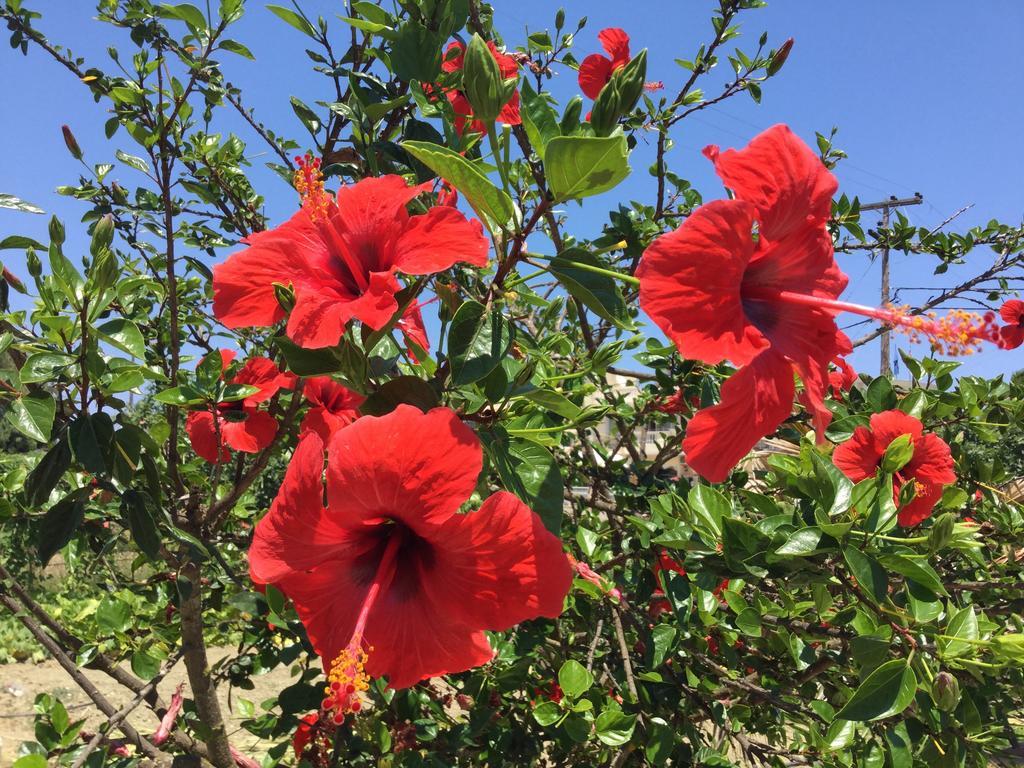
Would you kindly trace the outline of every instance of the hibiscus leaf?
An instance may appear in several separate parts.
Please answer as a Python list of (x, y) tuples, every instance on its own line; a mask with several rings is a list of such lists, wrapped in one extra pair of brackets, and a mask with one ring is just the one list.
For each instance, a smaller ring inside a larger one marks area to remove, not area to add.
[(304, 17), (292, 9), (276, 5), (266, 5), (267, 9), (297, 30), (310, 37), (316, 39), (317, 35), (316, 31)]
[(145, 353), (146, 345), (142, 333), (136, 324), (122, 318), (116, 318), (99, 325), (95, 329), (104, 340), (138, 359), (145, 359)]
[(15, 400), (5, 415), (6, 420), (14, 426), (21, 433), (34, 440), (44, 443), (48, 442), (54, 419), (56, 407), (53, 398), (48, 394), (44, 394), (21, 397)]
[(410, 154), (452, 185), (463, 195), (486, 226), (493, 233), (503, 229), (517, 216), (516, 209), (510, 197), (492, 183), (484, 172), (456, 152), (441, 145), (420, 141), (406, 141), (401, 144)]
[(621, 328), (628, 329), (632, 328), (627, 307), (620, 291), (613, 278), (584, 269), (580, 265), (586, 265), (604, 268), (597, 258), (581, 248), (569, 248), (550, 261), (548, 269), (572, 296), (597, 315)]
[(396, 29), (389, 37), (392, 41), (390, 61), (394, 72), (400, 79), (407, 81), (433, 82), (441, 69), (443, 36), (414, 21), (407, 21)]
[(545, 447), (527, 440), (510, 437), (504, 429), (497, 427), (480, 433), (490, 459), (498, 473), (504, 487), (517, 496), (539, 515), (548, 530), (557, 535), (560, 531), (563, 508), (564, 483), (560, 469), (553, 456)]
[(10, 194), (2, 193), (0, 196), (0, 208), (6, 208), (31, 213), (41, 214), (45, 212), (36, 206), (26, 202)]
[(844, 559), (852, 575), (861, 589), (873, 598), (876, 602), (881, 603), (886, 597), (888, 590), (888, 578), (885, 571), (877, 561), (854, 547), (848, 546), (843, 549)]
[(557, 201), (583, 198), (601, 193), (613, 188), (630, 174), (627, 143), (624, 134), (605, 137), (562, 136), (551, 139), (544, 151), (544, 165), (553, 195)]
[(46, 502), (53, 490), (64, 474), (70, 467), (72, 458), (69, 444), (66, 436), (60, 439), (43, 457), (26, 479), (24, 487), (27, 502), (30, 506), (37, 507)]
[(901, 713), (913, 700), (917, 687), (917, 679), (911, 668), (904, 659), (895, 659), (882, 664), (867, 676), (847, 703), (836, 714), (837, 719), (856, 721), (864, 721), (875, 720)]
[(541, 154), (549, 141), (561, 135), (558, 123), (558, 116), (548, 99), (548, 96), (538, 94), (529, 83), (528, 79), (524, 79), (521, 89), (522, 102), (524, 107), (522, 111), (523, 125), (525, 129), (533, 147)]
[(571, 699), (576, 699), (585, 693), (593, 684), (593, 676), (581, 663), (571, 659), (563, 663), (558, 672), (559, 685), (565, 695)]
[(636, 715), (626, 713), (616, 707), (612, 707), (602, 711), (595, 721), (595, 729), (598, 739), (609, 746), (620, 746), (627, 743), (632, 737), (636, 722)]
[(938, 574), (928, 563), (921, 559), (894, 553), (883, 553), (877, 558), (883, 566), (895, 572), (916, 583), (933, 594), (944, 596), (949, 596)]
[(384, 383), (379, 389), (369, 396), (359, 410), (365, 415), (382, 416), (392, 411), (400, 404), (404, 403), (413, 405), (425, 412), (439, 405), (439, 396), (429, 383), (415, 376), (399, 376)]
[(156, 558), (159, 554), (161, 543), (161, 537), (148, 495), (142, 492), (129, 488), (122, 494), (121, 507), (121, 513), (131, 533), (132, 538), (141, 551), (151, 558)]
[(467, 301), (461, 305), (453, 317), (448, 339), (448, 356), (451, 368), (452, 384), (465, 385), (481, 380), (499, 365), (511, 348), (515, 331), (498, 310), (488, 311), (483, 305), (475, 301)]
[(42, 564), (46, 565), (53, 556), (68, 543), (84, 518), (85, 506), (88, 490), (87, 486), (73, 492), (56, 503), (43, 515), (38, 531), (37, 553)]
[(108, 454), (113, 442), (113, 422), (107, 413), (97, 413), (90, 415), (84, 413), (71, 422), (68, 428), (71, 446), (75, 458), (84, 469), (95, 476), (107, 474), (109, 462)]

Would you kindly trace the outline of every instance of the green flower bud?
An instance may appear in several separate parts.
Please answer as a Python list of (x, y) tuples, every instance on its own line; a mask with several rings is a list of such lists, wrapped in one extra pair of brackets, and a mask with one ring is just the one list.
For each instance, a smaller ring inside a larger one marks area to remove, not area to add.
[(291, 312), (295, 305), (296, 301), (294, 292), (291, 287), (275, 282), (273, 285), (275, 296), (282, 309), (286, 312)]
[(582, 113), (583, 102), (581, 97), (575, 95), (568, 103), (560, 123), (560, 130), (563, 135), (570, 135), (579, 127), (580, 117)]
[(111, 195), (114, 202), (120, 205), (123, 205), (127, 202), (128, 198), (127, 192), (116, 182), (111, 183)]
[(893, 440), (886, 449), (882, 459), (881, 466), (882, 470), (887, 473), (895, 473), (902, 469), (910, 460), (913, 456), (914, 451), (914, 447), (911, 435), (903, 434)]
[(489, 124), (494, 122), (514, 91), (518, 79), (503, 80), (497, 60), (484, 40), (479, 35), (474, 34), (465, 52), (463, 68), (463, 89), (477, 119)]
[(620, 115), (626, 115), (636, 106), (644, 90), (646, 77), (647, 55), (647, 50), (643, 49), (620, 70), (613, 79), (618, 79), (621, 104), (621, 110)]
[(938, 517), (932, 527), (929, 536), (929, 546), (932, 552), (937, 552), (944, 548), (952, 540), (954, 532), (955, 521), (954, 517), (951, 513), (947, 512)]
[(556, 13), (555, 20), (555, 24), (556, 30), (560, 30), (564, 26), (565, 18), (565, 9), (560, 7)]
[(109, 247), (113, 241), (114, 231), (114, 221), (112, 215), (108, 214), (99, 219), (94, 226), (90, 248), (90, 252), (95, 256), (102, 250)]
[(590, 124), (597, 136), (606, 136), (614, 130), (622, 113), (622, 101), (619, 89), (620, 78), (614, 76), (603, 88), (595, 101), (590, 117)]
[(62, 127), (63, 138), (68, 150), (75, 159), (81, 160), (84, 155), (74, 136), (69, 126), (65, 124)]
[(63, 244), (65, 240), (65, 229), (61, 221), (54, 215), (49, 222), (49, 235), (51, 242), (59, 246)]
[(932, 689), (932, 697), (938, 707), (945, 712), (952, 712), (958, 704), (960, 699), (960, 687), (956, 678), (948, 672), (941, 672), (934, 678)]
[(34, 249), (29, 248), (26, 255), (27, 267), (29, 274), (34, 278), (39, 278), (42, 273), (42, 266), (41, 261)]

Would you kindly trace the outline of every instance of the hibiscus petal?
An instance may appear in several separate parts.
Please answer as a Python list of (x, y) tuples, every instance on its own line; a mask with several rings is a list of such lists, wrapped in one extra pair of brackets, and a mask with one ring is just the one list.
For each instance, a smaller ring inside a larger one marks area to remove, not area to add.
[(897, 519), (898, 524), (903, 527), (911, 527), (930, 517), (935, 506), (941, 498), (943, 491), (942, 484), (934, 484), (924, 483), (918, 485), (915, 497), (898, 512)]
[(999, 311), (1000, 316), (1003, 321), (1011, 325), (1018, 325), (1024, 322), (1024, 301), (1017, 299), (1010, 299), (1003, 303)]
[(704, 151), (715, 161), (715, 169), (725, 185), (734, 191), (738, 198), (757, 206), (761, 233), (772, 241), (782, 239), (811, 219), (821, 223), (829, 217), (831, 210), (831, 199), (839, 184), (816, 154), (785, 125), (776, 125), (756, 136), (743, 150), (730, 149), (720, 153), (714, 147)]
[(508, 492), (498, 492), (488, 498), (478, 511), (452, 517), (429, 537), (444, 567), (424, 580), (423, 586), (433, 603), (468, 626), (482, 629), (505, 630), (524, 620), (540, 616), (557, 617), (562, 611), (564, 598), (572, 583), (572, 570), (559, 539), (548, 531), (539, 517), (517, 497)]
[(441, 67), (442, 71), (449, 73), (455, 72), (461, 70), (464, 62), (465, 46), (462, 42), (454, 41), (446, 47)]
[(209, 411), (192, 411), (187, 416), (185, 428), (195, 453), (209, 463), (223, 462), (230, 459), (231, 453), (223, 444), (223, 434), (219, 440), (214, 423), (214, 415)]
[(349, 542), (349, 534), (338, 521), (331, 516), (323, 506), (323, 484), (324, 450), (322, 441), (313, 433), (301, 438), (292, 456), (280, 489), (268, 513), (257, 523), (249, 553), (250, 575), (258, 583), (275, 584), (290, 575), (301, 574), (337, 556)]
[(919, 441), (923, 432), (923, 425), (918, 419), (897, 409), (894, 409), (874, 414), (870, 417), (870, 427), (875, 443), (875, 450), (881, 455), (896, 438), (906, 434), (910, 435), (916, 445)]
[(603, 55), (594, 53), (587, 56), (580, 65), (578, 76), (578, 82), (581, 90), (589, 99), (596, 99), (605, 85), (609, 82), (612, 72), (612, 61)]
[(949, 445), (937, 435), (928, 432), (915, 442), (913, 458), (905, 467), (906, 474), (919, 481), (929, 484), (943, 485), (955, 483), (957, 478), (954, 469), (954, 464)]
[(738, 365), (748, 362), (769, 344), (766, 338), (746, 320), (740, 294), (744, 271), (755, 249), (751, 234), (754, 211), (752, 205), (739, 201), (714, 201), (699, 208), (676, 230), (655, 239), (644, 253), (636, 272), (640, 282), (640, 305), (686, 357), (714, 365), (727, 359)]
[(611, 58), (615, 67), (623, 66), (630, 60), (630, 51), (629, 49), (630, 39), (627, 33), (621, 28), (607, 28), (602, 30), (598, 34), (598, 38), (604, 49)]
[(345, 301), (326, 293), (319, 293), (313, 290), (298, 290), (296, 294), (296, 302), (289, 317), (287, 332), (288, 337), (301, 347), (312, 349), (334, 346), (338, 344), (345, 331), (346, 324), (352, 316), (351, 301)]
[(723, 385), (719, 404), (699, 411), (689, 422), (682, 446), (687, 464), (711, 483), (724, 481), (736, 465), (746, 456), (759, 440), (775, 431), (791, 412), (794, 392), (792, 365), (780, 354), (769, 349), (732, 375)]
[(855, 429), (851, 437), (835, 449), (832, 459), (834, 464), (853, 482), (858, 482), (872, 476), (877, 472), (882, 453), (877, 450), (873, 434), (867, 427), (861, 426)]
[(520, 96), (517, 89), (502, 108), (497, 118), (497, 122), (510, 125), (520, 125), (522, 121), (520, 106)]
[[(367, 252), (382, 253), (389, 241), (398, 236), (409, 217), (406, 207), (416, 196), (431, 189), (432, 183), (410, 186), (401, 175), (391, 174), (386, 176), (365, 178), (354, 184), (342, 186), (337, 193), (337, 214), (330, 219), (355, 256), (363, 260)], [(387, 269), (384, 265), (364, 263), (368, 271)]]
[(241, 421), (229, 421), (225, 419), (220, 419), (220, 429), (224, 442), (232, 448), (239, 451), (249, 453), (257, 453), (270, 445), (276, 435), (278, 426), (277, 421), (268, 412), (247, 408), (244, 410), (245, 418)]
[(478, 438), (449, 408), (435, 408), (425, 414), (411, 405), (400, 404), (393, 412), (381, 417), (364, 416), (335, 434), (329, 445), (328, 498), (332, 512), (353, 526), (363, 520), (384, 517), (399, 519), (417, 532), (427, 525), (441, 524), (454, 514), (473, 492), (482, 467), (482, 451)]
[(280, 389), (292, 386), (292, 377), (282, 373), (273, 361), (265, 357), (253, 357), (246, 361), (245, 365), (235, 376), (232, 383), (259, 387), (259, 391), (244, 398), (242, 402), (244, 406), (254, 406), (272, 398)]
[(457, 209), (445, 206), (435, 206), (423, 215), (412, 217), (398, 238), (391, 263), (382, 266), (392, 267), (408, 275), (426, 275), (438, 273), (448, 269), (458, 262), (464, 262), (479, 267), (487, 266), (489, 242), (484, 235), (481, 223), (477, 219), (469, 220)]
[(999, 343), (1001, 348), (1006, 349), (1014, 349), (1020, 347), (1024, 342), (1024, 327), (1016, 325), (1008, 325), (1000, 328), (1000, 338)]
[(244, 241), (249, 245), (248, 249), (232, 254), (225, 262), (213, 266), (214, 315), (227, 327), (234, 328), (271, 326), (281, 320), (285, 314), (278, 301), (273, 286), (275, 282), (286, 286), (304, 279), (310, 274), (309, 261), (311, 252), (321, 259), (324, 248), (316, 229), (305, 210), (300, 210), (286, 223), (274, 229), (252, 235)]

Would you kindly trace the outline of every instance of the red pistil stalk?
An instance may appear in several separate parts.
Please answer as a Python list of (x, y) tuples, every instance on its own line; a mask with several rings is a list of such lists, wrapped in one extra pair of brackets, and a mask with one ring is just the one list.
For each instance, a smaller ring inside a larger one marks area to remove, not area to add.
[(390, 536), (374, 578), (365, 597), (350, 641), (332, 662), (328, 674), (328, 684), (321, 707), (324, 713), (324, 719), (336, 725), (343, 724), (346, 715), (360, 712), (362, 704), (360, 694), (369, 688), (369, 677), (365, 671), (365, 664), (373, 648), (369, 646), (364, 647), (363, 632), (371, 609), (380, 595), (390, 584), (395, 574), (395, 560), (403, 537), (401, 531), (395, 530)]
[(988, 312), (983, 315), (955, 309), (940, 319), (934, 312), (912, 314), (909, 307), (896, 307), (878, 308), (806, 294), (762, 288), (752, 288), (743, 290), (743, 297), (749, 299), (784, 302), (798, 305), (814, 307), (835, 313), (847, 312), (871, 318), (907, 333), (911, 341), (916, 342), (926, 336), (935, 350), (950, 356), (972, 355), (983, 341), (998, 343), (999, 332), (994, 313)]

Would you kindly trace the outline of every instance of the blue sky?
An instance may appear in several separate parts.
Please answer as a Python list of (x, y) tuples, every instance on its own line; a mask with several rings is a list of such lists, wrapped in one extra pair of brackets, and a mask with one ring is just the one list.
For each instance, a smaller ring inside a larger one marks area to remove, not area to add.
[[(842, 192), (870, 201), (922, 192), (925, 204), (904, 210), (914, 224), (932, 227), (966, 204), (975, 204), (954, 226), (966, 227), (997, 218), (1013, 225), (1024, 217), (1024, 155), (1018, 150), (1024, 111), (1015, 76), (1020, 31), (1024, 28), (1024, 3), (1012, 0), (967, 4), (954, 0), (928, 2), (775, 0), (766, 8), (741, 15), (743, 37), (735, 43), (751, 51), (762, 30), (769, 33), (769, 46), (794, 36), (795, 48), (781, 73), (766, 84), (761, 106), (743, 95), (689, 117), (676, 128), (669, 165), (711, 199), (723, 193), (700, 149), (708, 143), (739, 147), (767, 126), (784, 121), (808, 141), (835, 125), (840, 129), (836, 144), (850, 154), (837, 171)], [(80, 169), (64, 148), (59, 125), (69, 122), (91, 163), (113, 161), (114, 148), (133, 149), (123, 133), (106, 142), (101, 128), (107, 116), (72, 75), (34, 47), (27, 58), (4, 46), (0, 92), (0, 190), (28, 200), (72, 223), (85, 211), (80, 204), (54, 194), (55, 186), (74, 182)], [(287, 103), (292, 93), (310, 103), (326, 98), (325, 81), (309, 69), (304, 37), (272, 16), (261, 3), (248, 2), (246, 16), (230, 33), (254, 51), (256, 63), (226, 53), (222, 59), (230, 81), (241, 87), (260, 120), (301, 141), (303, 132)], [(585, 14), (590, 20), (577, 39), (577, 57), (599, 50), (596, 33), (605, 26), (625, 26), (636, 50), (650, 48), (648, 79), (664, 80), (667, 92), (676, 93), (687, 74), (673, 59), (690, 57), (709, 35), (712, 0), (615, 2), (588, 0), (563, 3), (570, 21)], [(74, 53), (108, 69), (107, 45), (126, 42), (122, 32), (92, 19), (94, 3), (84, 0), (26, 0), (44, 15), (39, 27), (56, 43), (73, 43)], [(654, 154), (642, 138), (632, 160), (633, 175), (615, 190), (568, 207), (573, 229), (583, 235), (598, 232), (608, 209), (630, 199), (652, 201), (654, 185), (646, 170)], [(967, 266), (936, 277), (930, 258), (894, 254), (893, 287), (941, 288), (983, 269), (992, 259), (991, 251), (978, 249)], [(496, 22), (509, 47), (524, 40), (527, 32), (551, 27), (556, 6), (540, 0), (496, 0)], [(864, 254), (838, 257), (852, 283), (846, 297), (867, 303), (877, 299), (879, 274)], [(295, 194), (269, 171), (253, 173), (273, 222), (293, 211)], [(1024, 349), (1006, 353), (988, 347), (985, 354), (967, 360), (962, 371), (987, 375), (1024, 368)], [(17, 233), (45, 239), (46, 218), (0, 209), (0, 236)], [(303, 9), (330, 19), (341, 36), (343, 5), (339, 0), (303, 0)], [(241, 122), (232, 118), (221, 125), (250, 143), (255, 168), (270, 158)], [(550, 86), (563, 99), (577, 92), (574, 73), (564, 70)], [(853, 358), (857, 369), (877, 371), (877, 350), (868, 345)], [(705, 93), (715, 93), (731, 71), (726, 62), (704, 82)], [(138, 183), (130, 169), (119, 168), (113, 174), (127, 187)], [(907, 291), (900, 298), (907, 302), (922, 301), (929, 291)], [(17, 272), (25, 274), (20, 255), (3, 252)], [(68, 245), (86, 248), (71, 225)]]

